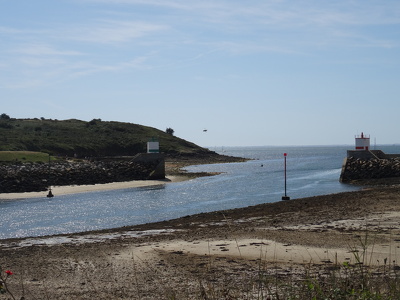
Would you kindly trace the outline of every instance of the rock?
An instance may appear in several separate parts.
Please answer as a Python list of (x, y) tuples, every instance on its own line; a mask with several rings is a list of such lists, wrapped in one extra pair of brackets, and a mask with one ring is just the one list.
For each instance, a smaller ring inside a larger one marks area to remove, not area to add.
[(83, 161), (77, 162), (72, 162), (67, 161), (63, 162), (55, 162), (50, 165), (41, 163), (29, 163), (21, 165), (0, 165), (0, 193), (43, 191), (47, 190), (49, 185), (55, 186), (72, 185), (93, 184), (123, 181), (138, 180), (145, 180), (149, 178), (155, 167), (158, 162), (138, 162), (110, 161), (104, 162), (100, 161), (94, 162)]
[(398, 159), (369, 159), (365, 160), (358, 158), (351, 157), (347, 159), (345, 165), (343, 166), (342, 171), (340, 178), (340, 182), (350, 182), (355, 180), (374, 179), (391, 178), (400, 176), (400, 164)]

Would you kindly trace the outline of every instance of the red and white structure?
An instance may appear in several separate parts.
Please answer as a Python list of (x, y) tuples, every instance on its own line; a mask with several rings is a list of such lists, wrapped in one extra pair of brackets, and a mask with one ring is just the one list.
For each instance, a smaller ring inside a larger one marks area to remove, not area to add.
[(370, 137), (363, 134), (363, 132), (362, 131), (361, 135), (355, 137), (355, 150), (360, 151), (366, 150), (366, 151), (370, 150)]

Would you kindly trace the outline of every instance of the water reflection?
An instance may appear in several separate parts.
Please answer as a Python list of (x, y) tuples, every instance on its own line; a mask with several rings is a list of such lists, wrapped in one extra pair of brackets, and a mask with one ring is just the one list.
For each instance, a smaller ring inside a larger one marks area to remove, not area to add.
[[(170, 219), (192, 214), (253, 205), (268, 202), (280, 201), (283, 189), (282, 153), (280, 148), (267, 147), (240, 149), (241, 153), (224, 153), (234, 155), (260, 159), (243, 163), (221, 164), (188, 167), (192, 171), (224, 172), (220, 175), (193, 179), (188, 181), (145, 187), (57, 196), (50, 199), (46, 197), (0, 202), (0, 212), (2, 221), (0, 225), (0, 238), (35, 236), (83, 231), (126, 226)], [(337, 192), (355, 189), (354, 187), (339, 184), (338, 178), (342, 161), (346, 152), (344, 147), (328, 147), (322, 148), (314, 147), (293, 148), (288, 154), (288, 192), (292, 199), (296, 198)]]

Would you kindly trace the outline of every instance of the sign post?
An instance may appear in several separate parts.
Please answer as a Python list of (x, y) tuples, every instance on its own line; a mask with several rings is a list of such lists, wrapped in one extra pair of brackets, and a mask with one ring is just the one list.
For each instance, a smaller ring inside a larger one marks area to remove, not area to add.
[(290, 198), (291, 197), (287, 196), (287, 180), (286, 167), (286, 163), (287, 153), (284, 153), (284, 189), (285, 193), (283, 197), (282, 195), (282, 200), (290, 200)]

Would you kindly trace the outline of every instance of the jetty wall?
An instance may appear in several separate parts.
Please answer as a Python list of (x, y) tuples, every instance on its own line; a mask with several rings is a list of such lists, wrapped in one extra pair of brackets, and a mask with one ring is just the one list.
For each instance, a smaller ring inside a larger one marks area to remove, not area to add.
[(153, 165), (153, 169), (147, 178), (151, 179), (164, 179), (165, 177), (165, 158), (163, 154), (157, 153), (138, 153), (131, 161), (131, 162), (149, 164)]
[(380, 150), (374, 150), (370, 151), (366, 150), (367, 151), (348, 151), (347, 157), (344, 160), (340, 177), (340, 182), (347, 183), (360, 180), (378, 179), (400, 177), (400, 154), (386, 154)]

